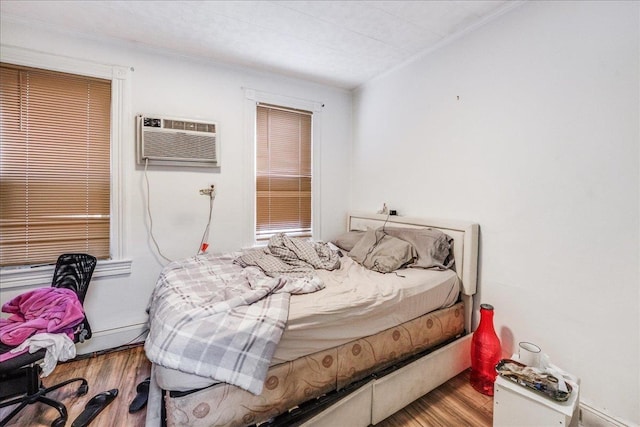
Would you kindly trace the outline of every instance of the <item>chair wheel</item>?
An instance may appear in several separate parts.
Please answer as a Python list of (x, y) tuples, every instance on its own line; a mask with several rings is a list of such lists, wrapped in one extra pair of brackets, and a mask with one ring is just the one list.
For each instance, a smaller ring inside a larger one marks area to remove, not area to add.
[(51, 423), (51, 427), (64, 427), (66, 424), (66, 419), (64, 418), (58, 418)]
[(77, 392), (77, 396), (82, 396), (86, 394), (87, 394), (89, 388), (88, 384), (83, 384), (78, 388)]

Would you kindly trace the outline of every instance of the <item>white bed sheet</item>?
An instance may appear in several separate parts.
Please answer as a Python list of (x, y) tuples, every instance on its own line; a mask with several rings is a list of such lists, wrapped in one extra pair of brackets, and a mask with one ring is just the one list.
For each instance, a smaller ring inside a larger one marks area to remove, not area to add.
[(341, 269), (332, 272), (321, 270), (317, 272), (325, 283), (326, 288), (320, 292), (303, 295), (295, 295), (291, 298), (288, 322), (281, 340), (276, 350), (272, 363), (277, 364), (343, 344), (362, 337), (371, 335), (405, 322), (437, 309), (453, 305), (457, 301), (460, 281), (453, 270), (440, 271), (411, 268), (399, 270), (395, 273), (381, 274), (364, 268), (346, 256), (342, 259)]
[[(457, 301), (460, 289), (460, 280), (453, 270), (442, 271), (413, 268), (402, 269), (394, 273), (382, 274), (365, 269), (345, 255), (342, 259), (341, 268), (331, 272), (322, 270), (318, 272), (327, 287), (317, 293), (291, 296), (288, 322), (272, 361), (274, 365), (346, 343), (361, 337), (368, 336), (405, 322), (437, 309), (451, 306)], [(165, 390), (186, 391), (206, 387), (212, 384), (212, 380), (155, 365), (154, 372), (159, 386)]]

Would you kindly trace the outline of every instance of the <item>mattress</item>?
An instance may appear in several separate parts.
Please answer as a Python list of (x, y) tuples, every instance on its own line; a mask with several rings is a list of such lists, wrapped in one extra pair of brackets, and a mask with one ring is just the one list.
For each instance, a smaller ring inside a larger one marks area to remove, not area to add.
[[(443, 271), (409, 268), (386, 274), (377, 273), (362, 267), (345, 255), (342, 260), (340, 269), (332, 271), (318, 270), (318, 274), (325, 283), (325, 290), (309, 294), (291, 296), (288, 322), (271, 364), (278, 365), (327, 350), (388, 329), (438, 309), (452, 306), (459, 299), (460, 281), (454, 270)], [(213, 380), (155, 365), (154, 370), (157, 383), (163, 390), (186, 391), (208, 387), (213, 384)]]

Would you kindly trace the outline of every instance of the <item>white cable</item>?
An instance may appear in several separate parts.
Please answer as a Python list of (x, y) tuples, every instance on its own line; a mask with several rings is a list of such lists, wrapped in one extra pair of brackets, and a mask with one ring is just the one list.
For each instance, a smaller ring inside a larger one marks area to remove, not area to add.
[(208, 221), (204, 232), (202, 237), (198, 251), (196, 255), (204, 253), (202, 249), (202, 247), (209, 234), (210, 226), (212, 218), (213, 203), (215, 198), (215, 189), (211, 189), (213, 190), (209, 193), (210, 201), (210, 205)]
[(145, 176), (147, 195), (147, 210), (149, 221), (149, 226), (150, 236), (154, 244), (159, 255), (168, 262), (172, 262), (172, 260), (168, 258), (162, 253), (158, 244), (153, 234), (153, 223), (150, 206), (150, 189), (148, 177), (147, 173), (148, 159), (145, 159), (144, 178)]

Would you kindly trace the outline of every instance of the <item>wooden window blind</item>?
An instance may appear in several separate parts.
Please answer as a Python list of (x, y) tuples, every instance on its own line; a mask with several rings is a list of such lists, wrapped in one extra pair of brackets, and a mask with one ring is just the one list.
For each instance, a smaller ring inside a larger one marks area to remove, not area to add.
[(281, 232), (297, 236), (311, 236), (311, 184), (312, 180), (311, 149), (312, 113), (304, 111), (294, 110), (260, 103), (257, 107), (256, 142), (256, 239), (268, 239), (271, 235)]
[(78, 252), (90, 253), (100, 259), (110, 258), (110, 139), (111, 81), (0, 63), (0, 266), (52, 264), (61, 253)]

